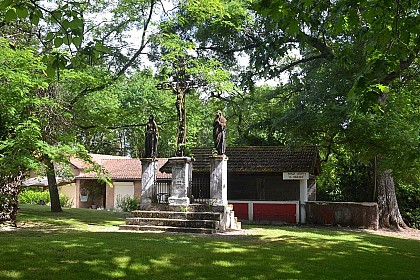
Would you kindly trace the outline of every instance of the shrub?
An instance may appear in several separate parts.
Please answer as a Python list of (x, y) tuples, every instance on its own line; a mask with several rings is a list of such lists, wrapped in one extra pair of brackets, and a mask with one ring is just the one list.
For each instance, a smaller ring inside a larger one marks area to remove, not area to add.
[(139, 201), (137, 198), (134, 198), (128, 195), (121, 197), (123, 196), (119, 195), (117, 197), (117, 207), (121, 209), (124, 212), (129, 212), (137, 209)]
[(73, 199), (65, 195), (61, 194), (60, 195), (59, 200), (60, 198), (60, 203), (61, 207), (71, 208), (73, 204)]
[[(31, 189), (26, 189), (19, 195), (19, 199), (20, 203), (25, 204), (38, 204), (42, 201), (46, 204), (50, 203), (50, 195), (48, 190), (44, 191), (35, 190)], [(73, 200), (69, 197), (65, 195), (61, 194), (60, 194), (59, 198), (61, 207), (65, 207), (69, 208), (73, 205)]]
[(45, 203), (49, 203), (50, 202), (50, 198), (49, 191), (40, 191), (28, 189), (23, 191), (22, 191), (20, 195), (19, 196), (19, 201), (24, 204), (38, 204), (41, 200), (45, 202)]
[(397, 195), (399, 207), (404, 220), (409, 226), (415, 228), (420, 229), (420, 211), (419, 207), (420, 203), (420, 185), (413, 183), (415, 184), (398, 184), (396, 188)]

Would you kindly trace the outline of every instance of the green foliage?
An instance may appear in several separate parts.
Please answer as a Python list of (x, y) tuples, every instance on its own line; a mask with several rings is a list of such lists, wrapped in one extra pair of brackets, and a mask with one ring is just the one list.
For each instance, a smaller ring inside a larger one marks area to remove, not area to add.
[(133, 198), (133, 197), (128, 195), (124, 196), (119, 195), (118, 197), (117, 195), (117, 208), (121, 209), (124, 212), (130, 212), (137, 209), (138, 208), (139, 200), (138, 198)]
[(48, 85), (45, 79), (43, 72), (45, 68), (40, 59), (35, 56), (33, 51), (29, 49), (14, 49), (7, 40), (0, 38), (0, 81), (0, 123), (0, 149), (2, 156), (0, 159), (1, 172), (5, 174), (16, 172), (31, 168), (36, 168), (36, 159), (33, 151), (40, 148), (41, 142), (41, 134), (38, 117), (31, 114), (36, 106), (43, 101), (36, 95), (36, 91), (45, 89)]
[[(50, 195), (48, 190), (44, 191), (29, 189), (25, 189), (19, 194), (19, 198), (18, 199), (21, 204), (49, 204), (50, 202)], [(61, 194), (60, 197), (60, 203), (61, 207), (71, 207), (73, 202), (71, 198), (65, 195)]]
[(398, 200), (399, 198), (399, 204), (400, 210), (405, 222), (410, 226), (414, 228), (420, 229), (420, 207), (419, 209), (420, 201), (420, 187), (418, 186), (419, 182), (412, 184), (409, 183), (397, 185), (396, 189)]
[(371, 174), (374, 172), (372, 167), (361, 162), (356, 161), (354, 156), (345, 153), (345, 151), (341, 151), (341, 153), (332, 155), (329, 157), (328, 161), (322, 165), (322, 173), (317, 178), (317, 200), (334, 201), (346, 201), (365, 202), (374, 201), (373, 196), (373, 185), (371, 182)]
[(61, 207), (68, 208), (72, 207), (73, 203), (73, 199), (65, 195), (61, 194), (60, 195), (59, 199), (60, 201), (60, 205)]
[(42, 201), (46, 204), (50, 203), (50, 198), (49, 191), (43, 191), (27, 189), (28, 190), (23, 190), (19, 195), (19, 202), (25, 204), (38, 204)]
[[(1, 3), (2, 10), (4, 11), (4, 19), (7, 24), (12, 25), (29, 25), (25, 30), (38, 30), (39, 38), (42, 42), (41, 46), (47, 50), (52, 47), (59, 48), (65, 45), (70, 51), (72, 47), (80, 48), (84, 35), (84, 22), (83, 15), (84, 5), (80, 2), (64, 2), (56, 1), (54, 6), (49, 4), (37, 1), (24, 1), (6, 0)], [(60, 51), (56, 50), (52, 52), (47, 52), (46, 59), (47, 69), (47, 73), (51, 78), (56, 74), (59, 79), (59, 71), (64, 68), (71, 58), (67, 56), (59, 55)]]

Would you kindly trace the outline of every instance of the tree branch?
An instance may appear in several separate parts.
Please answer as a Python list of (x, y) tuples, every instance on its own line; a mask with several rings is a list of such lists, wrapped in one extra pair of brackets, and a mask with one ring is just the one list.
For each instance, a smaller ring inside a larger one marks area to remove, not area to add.
[(150, 5), (149, 14), (144, 24), (142, 34), (140, 47), (136, 52), (130, 59), (120, 70), (117, 74), (117, 77), (121, 76), (133, 63), (143, 51), (149, 41), (146, 37), (146, 32), (151, 21), (155, 4), (155, 0), (150, 0)]
[(86, 88), (74, 97), (69, 103), (69, 109), (72, 109), (78, 100), (87, 94), (93, 92), (104, 89), (109, 85), (116, 81), (119, 77), (123, 75), (126, 71), (142, 53), (149, 41), (146, 37), (146, 33), (149, 25), (151, 21), (155, 4), (155, 0), (150, 0), (149, 14), (144, 24), (143, 29), (141, 43), (139, 48), (136, 52), (122, 68), (107, 82), (103, 84), (93, 88)]
[[(87, 130), (96, 128), (111, 129), (131, 128), (136, 127), (144, 127), (148, 124), (146, 123), (142, 124), (126, 124), (111, 126), (105, 126), (93, 125), (85, 126), (81, 125), (77, 125), (79, 128)], [(156, 124), (158, 125), (162, 125), (168, 123), (173, 122), (175, 121), (163, 121), (165, 122), (160, 122)]]
[(234, 53), (252, 49), (262, 45), (264, 43), (262, 42), (258, 43), (252, 43), (244, 46), (240, 48), (234, 48), (225, 50), (220, 47), (214, 46), (202, 47), (198, 47), (197, 50), (209, 50), (219, 52), (225, 54), (232, 54)]
[(416, 47), (413, 53), (411, 53), (407, 59), (403, 61), (400, 61), (400, 68), (398, 71), (394, 71), (390, 73), (387, 74), (381, 82), (381, 83), (386, 84), (388, 84), (397, 78), (399, 78), (402, 72), (408, 69), (414, 61), (417, 58), (420, 51), (420, 47)]

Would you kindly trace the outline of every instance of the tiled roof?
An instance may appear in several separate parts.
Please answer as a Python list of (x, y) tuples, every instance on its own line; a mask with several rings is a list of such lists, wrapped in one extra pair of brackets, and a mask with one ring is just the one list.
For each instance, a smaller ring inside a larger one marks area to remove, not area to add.
[[(96, 154), (90, 153), (89, 156), (91, 157), (92, 161), (100, 165), (102, 165), (102, 161), (106, 160), (115, 159), (130, 159), (129, 157), (121, 156), (117, 156), (100, 154)], [(81, 169), (88, 168), (92, 166), (87, 162), (81, 159), (77, 158), (73, 158), (72, 157), (71, 162), (76, 168)]]
[[(320, 172), (320, 162), (317, 148), (315, 146), (307, 147), (297, 150), (291, 150), (283, 146), (242, 146), (240, 147), (226, 147), (226, 155), (229, 159), (227, 163), (229, 173), (245, 173), (249, 174), (256, 173), (271, 173), (294, 172), (308, 172), (317, 176)], [(191, 150), (194, 158), (193, 167), (193, 171), (205, 173), (209, 172), (210, 168), (210, 164), (211, 148), (196, 148)], [(169, 164), (165, 164), (160, 171), (164, 172), (171, 172)]]
[(139, 158), (135, 158), (133, 159), (108, 159), (102, 161), (102, 166), (110, 175), (111, 179), (141, 179), (141, 163)]
[[(106, 155), (90, 154), (93, 161), (100, 165), (105, 172), (109, 174), (110, 178), (113, 180), (141, 180), (141, 176), (142, 172), (141, 163), (140, 159), (136, 158), (132, 158)], [(92, 171), (88, 172), (84, 172), (83, 170), (90, 167), (90, 165), (82, 160), (78, 159), (71, 160), (73, 165), (81, 171), (79, 175), (75, 178), (94, 179), (98, 178), (97, 173)], [(159, 158), (158, 161), (158, 169), (166, 163), (167, 159), (165, 158)], [(159, 178), (164, 176), (158, 171), (157, 177)]]

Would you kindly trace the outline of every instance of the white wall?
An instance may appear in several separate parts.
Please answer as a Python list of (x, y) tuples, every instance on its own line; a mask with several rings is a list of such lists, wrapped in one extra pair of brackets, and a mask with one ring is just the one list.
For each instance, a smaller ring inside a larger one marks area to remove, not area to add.
[(122, 197), (129, 195), (130, 197), (134, 197), (134, 183), (132, 182), (113, 182), (114, 196), (114, 208), (117, 208), (117, 199), (119, 196)]

